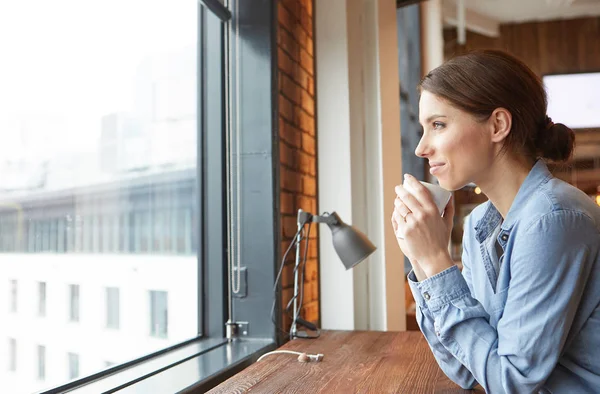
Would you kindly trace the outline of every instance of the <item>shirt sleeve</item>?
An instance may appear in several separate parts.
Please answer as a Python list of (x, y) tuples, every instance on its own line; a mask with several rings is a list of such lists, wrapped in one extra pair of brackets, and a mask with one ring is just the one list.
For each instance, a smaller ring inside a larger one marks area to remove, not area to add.
[[(426, 301), (419, 289), (419, 284), (412, 269), (408, 276), (408, 282), (414, 297), (416, 305), (416, 320), (438, 364), (445, 374), (454, 382), (464, 389), (469, 389), (475, 386), (477, 383), (471, 373), (440, 341), (438, 337), (440, 328), (434, 321), (433, 315), (428, 309)], [(468, 265), (468, 255), (465, 247), (463, 249), (463, 273), (466, 283), (470, 283), (470, 275)], [(457, 270), (457, 267), (452, 268)]]
[(439, 328), (438, 341), (458, 360), (467, 368), (488, 393), (536, 393), (555, 368), (571, 326), (593, 262), (590, 250), (598, 241), (598, 232), (588, 217), (574, 211), (558, 211), (547, 214), (523, 230), (514, 241), (509, 261), (511, 276), (508, 289), (499, 289), (497, 296), (506, 298), (503, 314), (498, 323), (497, 330), (489, 324), (489, 316), (479, 302), (472, 297), (467, 283), (456, 267), (450, 268), (417, 284), (417, 288), (426, 304), (434, 322)]

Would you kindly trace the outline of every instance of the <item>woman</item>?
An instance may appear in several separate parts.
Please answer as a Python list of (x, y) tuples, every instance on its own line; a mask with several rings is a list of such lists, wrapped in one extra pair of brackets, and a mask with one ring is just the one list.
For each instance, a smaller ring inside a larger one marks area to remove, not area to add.
[(574, 132), (564, 125), (554, 123), (546, 116), (547, 98), (539, 78), (525, 65), (514, 57), (498, 51), (480, 51), (455, 58), (429, 73), (420, 84), (421, 97), (419, 115), (424, 134), (416, 150), (416, 155), (429, 160), (430, 170), (444, 189), (457, 190), (471, 182), (478, 185), (489, 200), (475, 209), (466, 220), (463, 241), (462, 273), (452, 262), (447, 248), (454, 214), (453, 201), (449, 203), (441, 217), (428, 191), (410, 175), (404, 177), (414, 190), (414, 196), (398, 185), (392, 222), (400, 247), (413, 266), (408, 278), (417, 306), (417, 321), (443, 371), (464, 389), (479, 384), (489, 393), (600, 393), (600, 209), (584, 193), (551, 175), (543, 159), (566, 161), (573, 151)]

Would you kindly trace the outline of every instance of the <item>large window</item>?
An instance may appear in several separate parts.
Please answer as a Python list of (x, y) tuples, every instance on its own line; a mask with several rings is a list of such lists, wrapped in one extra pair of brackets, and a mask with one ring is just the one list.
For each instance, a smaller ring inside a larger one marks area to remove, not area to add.
[[(15, 373), (1, 368), (2, 392), (34, 392), (106, 369), (106, 359), (118, 365), (195, 337), (199, 334), (198, 293), (198, 265), (200, 208), (198, 190), (198, 112), (199, 4), (197, 0), (112, 0), (85, 2), (73, 0), (0, 2), (0, 136), (0, 252), (4, 280), (0, 287), (5, 306), (0, 311), (4, 339), (16, 338), (5, 359), (23, 361)], [(148, 289), (161, 289), (153, 309), (149, 308)], [(166, 293), (170, 300), (179, 300), (178, 306), (169, 310), (167, 327)], [(49, 369), (40, 367), (47, 355)], [(148, 330), (152, 312), (156, 323)], [(44, 347), (38, 347), (39, 339), (44, 337)]]
[[(0, 381), (5, 392), (32, 392), (54, 387), (46, 393), (113, 392), (118, 386), (134, 392), (154, 392), (158, 386), (166, 392), (181, 392), (192, 386), (203, 392), (225, 376), (250, 364), (258, 354), (274, 347), (274, 327), (269, 317), (280, 242), (277, 238), (279, 224), (276, 143), (276, 46), (274, 30), (277, 17), (275, 1), (255, 3), (235, 0), (108, 0), (99, 2), (24, 0), (16, 2), (0, 2), (0, 128), (3, 138), (0, 148), (0, 252), (5, 280), (0, 282), (0, 297), (9, 297), (0, 316), (3, 333), (8, 340), (8, 367), (0, 371)], [(226, 333), (241, 340), (228, 341)]]

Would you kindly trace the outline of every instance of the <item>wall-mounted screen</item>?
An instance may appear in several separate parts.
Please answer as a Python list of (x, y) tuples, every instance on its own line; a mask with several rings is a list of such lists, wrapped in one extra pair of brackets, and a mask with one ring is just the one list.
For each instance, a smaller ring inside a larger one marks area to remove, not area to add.
[(562, 123), (574, 129), (579, 128), (600, 128), (600, 72), (593, 73), (562, 74), (558, 75), (547, 75), (542, 78), (548, 95), (548, 115), (552, 118), (554, 122)]

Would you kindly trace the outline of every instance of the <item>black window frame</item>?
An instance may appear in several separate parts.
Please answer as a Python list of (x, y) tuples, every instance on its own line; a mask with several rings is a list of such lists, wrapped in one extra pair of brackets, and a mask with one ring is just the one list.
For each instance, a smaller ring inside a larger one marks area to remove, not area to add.
[[(171, 387), (170, 392), (205, 392), (257, 360), (260, 355), (275, 348), (277, 336), (270, 317), (270, 308), (274, 296), (272, 289), (281, 255), (279, 189), (277, 55), (276, 33), (277, 21), (277, 0), (263, 0), (255, 2), (231, 0), (224, 5), (218, 0), (198, 0), (199, 36), (198, 72), (204, 83), (198, 83), (198, 122), (199, 126), (197, 180), (198, 238), (198, 336), (194, 338), (131, 361), (109, 367), (102, 371), (44, 392), (48, 394), (94, 390), (98, 392), (148, 392), (148, 387)], [(226, 96), (227, 81), (224, 69), (228, 60), (241, 85), (238, 109), (234, 100), (229, 102), (228, 111), (237, 111), (245, 137), (240, 145), (242, 198), (242, 266), (246, 268), (244, 296), (229, 298), (228, 275), (226, 156)], [(231, 317), (233, 322), (245, 322), (246, 334), (227, 340), (225, 323)], [(236, 35), (238, 59), (226, 56)], [(216, 51), (221, 55), (217, 58), (206, 59)], [(234, 24), (236, 34), (229, 34)]]

